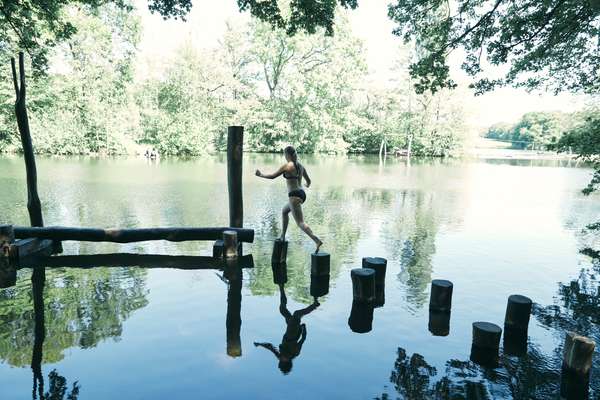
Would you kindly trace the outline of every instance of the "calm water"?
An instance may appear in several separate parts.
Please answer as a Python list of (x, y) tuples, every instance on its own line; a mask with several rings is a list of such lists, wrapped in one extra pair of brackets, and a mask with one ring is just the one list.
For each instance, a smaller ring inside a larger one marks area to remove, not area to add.
[[(244, 270), (241, 286), (221, 279), (219, 271), (127, 268), (47, 269), (44, 297), (46, 339), (35, 338), (31, 269), (20, 270), (16, 287), (0, 290), (0, 399), (18, 399), (54, 395), (53, 399), (258, 398), (262, 399), (485, 398), (558, 398), (563, 335), (567, 328), (600, 339), (596, 275), (598, 267), (578, 251), (593, 242), (581, 229), (600, 215), (599, 198), (579, 194), (590, 177), (590, 170), (559, 162), (503, 160), (406, 162), (394, 159), (380, 166), (377, 159), (324, 157), (304, 160), (314, 180), (304, 210), (307, 223), (325, 240), (324, 250), (332, 254), (329, 293), (319, 298), (320, 307), (311, 307), (310, 242), (293, 223), (289, 229), (288, 281), (283, 289), (287, 302), (280, 313), (281, 290), (274, 282), (270, 259), (273, 239), (279, 234), (280, 210), (287, 198), (283, 181), (259, 180), (253, 176), (254, 168), (275, 169), (280, 157), (247, 155), (244, 174), (245, 225), (256, 230), (256, 242), (243, 250), (254, 257), (255, 268)], [(228, 220), (225, 159), (220, 158), (152, 163), (137, 159), (91, 160), (89, 159), (38, 159), (39, 183), (46, 224), (105, 227), (194, 226), (224, 226)], [(521, 358), (501, 355), (500, 368), (486, 369), (469, 362), (472, 321), (485, 320), (502, 325), (508, 294), (525, 294), (536, 302), (529, 330), (529, 352)], [(351, 269), (359, 267), (365, 255), (388, 258), (384, 306), (375, 309), (370, 333), (354, 333), (347, 324), (352, 305)], [(24, 162), (17, 157), (0, 159), (0, 222), (27, 225)], [(128, 252), (176, 255), (210, 255), (212, 243), (152, 242), (126, 245), (65, 242), (65, 254)], [(449, 336), (433, 336), (428, 330), (429, 283), (436, 278), (449, 279), (455, 284)], [(286, 330), (285, 311), (302, 311), (307, 336), (302, 346), (281, 344)], [(32, 355), (42, 355), (43, 388), (33, 386)], [(591, 396), (600, 391), (600, 357), (596, 357), (591, 383)], [(267, 343), (286, 354), (299, 354), (281, 365)]]

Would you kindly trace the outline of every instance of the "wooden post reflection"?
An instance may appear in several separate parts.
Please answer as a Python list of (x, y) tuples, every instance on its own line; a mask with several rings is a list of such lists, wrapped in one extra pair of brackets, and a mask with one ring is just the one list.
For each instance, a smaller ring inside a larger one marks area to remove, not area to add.
[(45, 283), (45, 267), (37, 267), (33, 269), (31, 280), (32, 282), (32, 289), (34, 313), (34, 344), (33, 348), (31, 366), (33, 373), (33, 398), (36, 399), (36, 388), (40, 399), (43, 399), (44, 387), (43, 377), (41, 368), (43, 356), (43, 344), (45, 337), (44, 299), (43, 295)]
[(242, 271), (238, 263), (232, 263), (232, 265), (227, 267), (225, 276), (229, 282), (228, 286), (227, 303), (226, 326), (227, 354), (231, 357), (240, 357), (242, 353), (240, 333), (241, 329), (241, 303), (242, 297), (241, 293), (242, 287)]

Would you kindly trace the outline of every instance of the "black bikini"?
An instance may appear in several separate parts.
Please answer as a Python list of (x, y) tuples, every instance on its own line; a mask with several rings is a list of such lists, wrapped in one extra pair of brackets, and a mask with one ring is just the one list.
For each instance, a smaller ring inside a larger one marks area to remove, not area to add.
[[(288, 197), (297, 197), (301, 199), (303, 201), (300, 203), (304, 203), (306, 200), (306, 194), (304, 190), (300, 188), (299, 189), (295, 189), (291, 191), (288, 193)], [(283, 176), (286, 179), (291, 179), (300, 180), (300, 176), (294, 176), (286, 175), (286, 171), (285, 173), (284, 171)]]

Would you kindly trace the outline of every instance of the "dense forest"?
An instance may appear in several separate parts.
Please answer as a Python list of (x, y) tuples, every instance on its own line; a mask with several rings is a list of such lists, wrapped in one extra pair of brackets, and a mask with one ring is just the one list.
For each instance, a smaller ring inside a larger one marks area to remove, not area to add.
[[(600, 112), (591, 107), (584, 111), (572, 113), (552, 112), (533, 112), (524, 114), (519, 121), (513, 124), (503, 123), (495, 124), (488, 128), (484, 135), (487, 138), (509, 142), (511, 143), (513, 148), (518, 149), (550, 150), (556, 149), (560, 139), (567, 134), (577, 131), (586, 125), (586, 121), (590, 118), (594, 118), (598, 119)], [(573, 151), (573, 145), (562, 146), (564, 151)]]
[[(200, 49), (190, 43), (182, 43), (172, 58), (160, 61), (164, 68), (145, 64), (137, 49), (142, 33), (139, 14), (108, 3), (94, 10), (85, 5), (75, 4), (64, 7), (75, 32), (49, 51), (47, 72), (33, 75), (30, 80), (28, 102), (36, 152), (48, 154), (132, 154), (154, 146), (162, 155), (196, 155), (222, 151), (226, 144), (224, 134), (228, 125), (238, 124), (246, 127), (246, 151), (267, 152), (279, 151), (287, 144), (293, 144), (302, 152), (355, 153), (378, 152), (383, 141), (389, 150), (408, 149), (415, 155), (447, 156), (459, 153), (465, 129), (459, 92), (446, 89), (434, 93), (415, 94), (408, 66), (417, 51), (414, 45), (399, 45), (394, 70), (395, 80), (384, 87), (369, 83), (364, 45), (352, 34), (346, 14), (340, 11), (336, 17), (334, 35), (326, 35), (324, 29), (313, 34), (299, 33), (292, 36), (257, 19), (250, 19), (244, 24), (229, 24), (217, 47)], [(13, 112), (13, 99), (10, 79), (1, 79), (0, 152), (14, 152), (20, 149)], [(8, 55), (4, 54), (1, 61), (8, 67)]]

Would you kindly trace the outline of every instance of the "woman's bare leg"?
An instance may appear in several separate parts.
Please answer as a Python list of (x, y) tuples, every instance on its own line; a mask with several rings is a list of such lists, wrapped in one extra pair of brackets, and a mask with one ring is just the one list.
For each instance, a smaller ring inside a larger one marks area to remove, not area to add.
[(315, 253), (318, 253), (319, 249), (323, 243), (312, 231), (308, 225), (304, 222), (303, 218), (303, 214), (301, 206), (301, 199), (294, 197), (290, 197), (290, 207), (293, 216), (296, 222), (300, 229), (306, 233), (315, 243), (317, 247), (316, 248)]
[(285, 240), (285, 236), (286, 234), (289, 221), (289, 214), (291, 210), (289, 204), (287, 204), (283, 207), (282, 212), (282, 233), (280, 237), (280, 240)]

